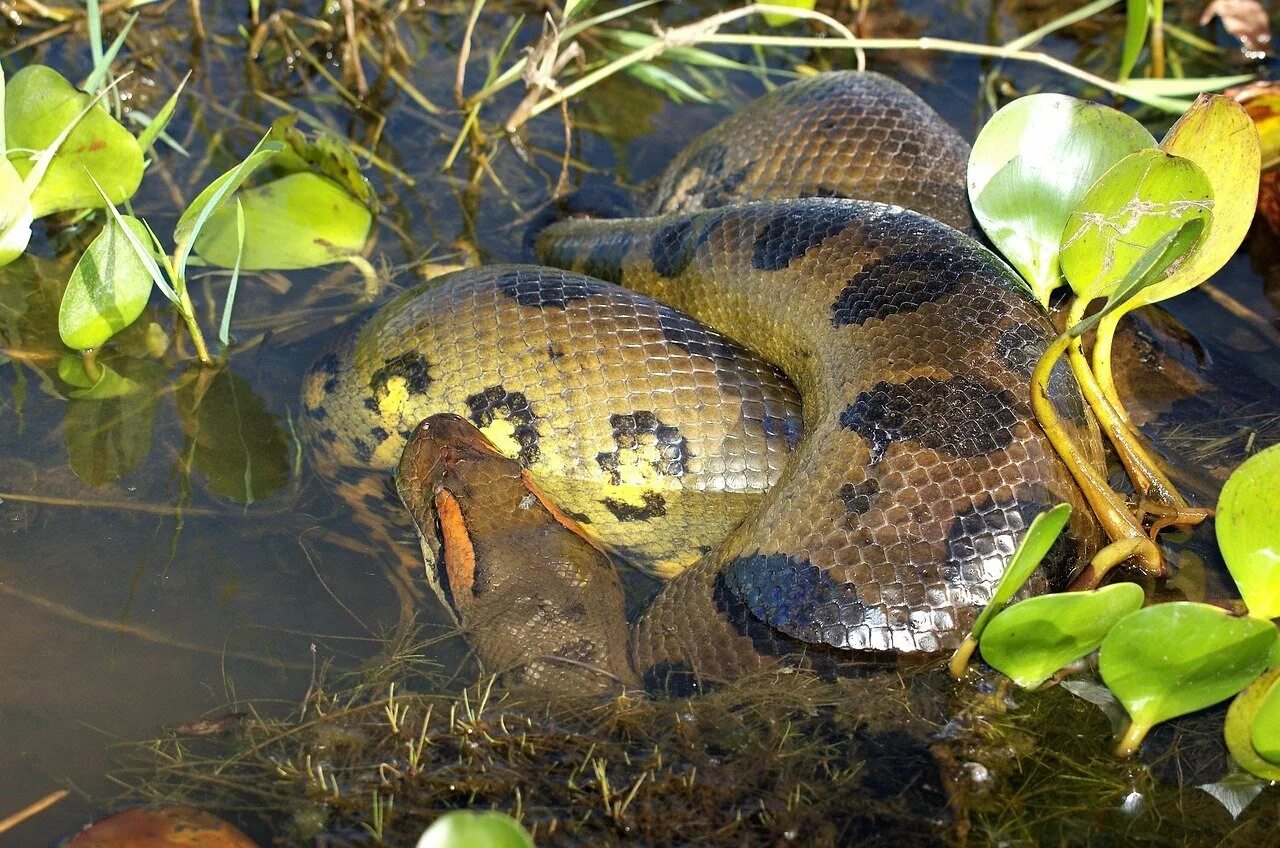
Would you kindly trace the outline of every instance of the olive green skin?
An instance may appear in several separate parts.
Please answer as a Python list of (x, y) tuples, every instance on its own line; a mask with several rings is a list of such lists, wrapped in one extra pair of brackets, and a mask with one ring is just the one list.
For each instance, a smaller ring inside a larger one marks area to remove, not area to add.
[[(519, 457), (554, 502), (555, 478), (612, 471), (623, 453), (640, 455), (631, 509), (615, 509), (613, 525), (579, 509), (564, 509), (587, 535), (671, 580), (632, 631), (632, 665), (647, 680), (688, 673), (699, 679), (732, 677), (795, 654), (872, 657), (937, 654), (957, 645), (997, 582), (1022, 532), (1036, 512), (1061, 501), (1076, 507), (1070, 529), (1024, 591), (1035, 594), (1057, 586), (1099, 543), (1097, 528), (1072, 480), (1033, 418), (1027, 385), (1031, 369), (1054, 333), (1048, 319), (1004, 263), (959, 229), (973, 226), (964, 196), (965, 143), (910, 91), (876, 74), (835, 73), (806, 79), (776, 90), (695, 141), (657, 182), (645, 209), (668, 214), (628, 220), (559, 222), (545, 230), (536, 243), (542, 261), (571, 271), (504, 266), (472, 272), (391, 303), (347, 349), (320, 363), (307, 388), (306, 406), (331, 454), (377, 425), (387, 436), (371, 453), (383, 462), (401, 445), (416, 416), (455, 411), (485, 430), (494, 418), (468, 402), (501, 375), (502, 400), (513, 394), (512, 381), (545, 378), (548, 366), (525, 366), (544, 341), (530, 326), (564, 327), (591, 339), (594, 367), (577, 371), (564, 389), (541, 384), (541, 401), (520, 404), (522, 418), (537, 434), (538, 456), (495, 439), (499, 451)], [(746, 445), (747, 493), (773, 486), (764, 498), (699, 527), (666, 504), (672, 491), (690, 499), (710, 474), (690, 468), (694, 457), (736, 469), (730, 448)], [(456, 333), (464, 343), (413, 348), (432, 374), (457, 371), (464, 396), (397, 411), (396, 429), (358, 418), (359, 407), (386, 416), (381, 389), (412, 397), (413, 359), (396, 352), (427, 324)], [(675, 544), (698, 554), (727, 523), (733, 529), (693, 563), (662, 548), (628, 549), (626, 534), (674, 514), (685, 533)], [(1053, 378), (1049, 394), (1095, 461), (1102, 451), (1077, 389), (1065, 367)], [(728, 437), (681, 441), (727, 396), (741, 428)], [(761, 355), (743, 360), (690, 334), (706, 331), (699, 321)], [(572, 453), (568, 443), (606, 421), (611, 438), (601, 451)], [(467, 309), (425, 318), (428, 306), (453, 286), (469, 298)], [(521, 568), (521, 546), (513, 541), (489, 554), (489, 571)], [(637, 314), (660, 302), (651, 320), (610, 321), (624, 299)], [(760, 361), (776, 364), (800, 393), (803, 426), (788, 385)], [(537, 464), (565, 444), (545, 482)], [(742, 374), (771, 375), (748, 390)], [(640, 375), (662, 370), (659, 390)], [(647, 418), (661, 395), (675, 402)], [(548, 440), (552, 417), (566, 435)], [(775, 448), (779, 432), (795, 455)]]

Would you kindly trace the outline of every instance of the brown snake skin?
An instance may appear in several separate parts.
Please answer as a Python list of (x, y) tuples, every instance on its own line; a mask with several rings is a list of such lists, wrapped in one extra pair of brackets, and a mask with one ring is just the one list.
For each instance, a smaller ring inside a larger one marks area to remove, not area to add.
[[(443, 580), (466, 624), (514, 608), (518, 626), (485, 629), (528, 641), (538, 619), (524, 611), (532, 591), (559, 627), (565, 620), (563, 564), (596, 550), (585, 539), (671, 579), (630, 633), (633, 669), (653, 683), (673, 673), (724, 679), (802, 652), (812, 657), (931, 655), (955, 647), (987, 599), (1030, 518), (1058, 501), (1076, 506), (1070, 529), (1025, 591), (1055, 588), (1099, 543), (1096, 527), (1070, 477), (1034, 421), (1028, 402), (1030, 369), (1054, 333), (1047, 318), (1003, 262), (956, 228), (972, 228), (963, 187), (967, 145), (906, 88), (875, 74), (831, 73), (783, 86), (696, 140), (655, 184), (645, 219), (564, 221), (545, 229), (537, 243), (542, 260), (571, 272), (514, 265), (470, 271), (396, 299), (362, 331), (319, 362), (304, 391), (312, 441), (337, 464), (388, 466), (418, 419), (443, 411), (465, 416), (532, 474), (494, 458), (440, 464), (463, 443), (476, 447), (463, 421), (405, 452), (399, 486), (433, 555), (445, 530)], [(1069, 371), (1061, 369), (1049, 393), (1095, 458), (1102, 454)], [(616, 580), (580, 577), (569, 580), (592, 610), (615, 607)], [(627, 677), (589, 638), (575, 655), (560, 636), (553, 653)], [(472, 602), (521, 568), (524, 589), (480, 609)], [(495, 514), (521, 525), (512, 509), (536, 512), (528, 533), (507, 532), (494, 544)], [(618, 489), (606, 516), (579, 482), (602, 479)], [(663, 543), (655, 530), (630, 544), (625, 533), (663, 521), (683, 535)], [(696, 507), (693, 492), (745, 495), (731, 506)], [(531, 546), (554, 537), (564, 556), (528, 559)], [(797, 426), (790, 385), (764, 362), (775, 364), (798, 389), (804, 426)], [(479, 645), (490, 665), (530, 664)], [(459, 603), (456, 582), (468, 574), (470, 615)], [(448, 564), (463, 537), (470, 570)], [(501, 495), (483, 496), (479, 477)], [(773, 485), (762, 502), (747, 496)]]

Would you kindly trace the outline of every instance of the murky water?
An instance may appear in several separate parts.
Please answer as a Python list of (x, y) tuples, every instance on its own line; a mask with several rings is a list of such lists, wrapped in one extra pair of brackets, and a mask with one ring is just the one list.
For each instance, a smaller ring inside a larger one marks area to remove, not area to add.
[[(267, 711), (298, 703), (322, 667), (350, 668), (377, 654), (401, 610), (378, 559), (340, 504), (314, 480), (293, 434), (301, 374), (338, 326), (363, 314), (358, 277), (349, 269), (246, 276), (241, 282), (230, 367), (210, 383), (184, 367), (185, 349), (148, 359), (130, 374), (152, 388), (143, 401), (70, 401), (58, 379), (57, 294), (87, 236), (82, 227), (38, 228), (31, 256), (0, 271), (0, 752), (0, 817), (63, 785), (75, 789), (71, 798), (0, 839), (0, 844), (43, 845), (83, 823), (115, 789), (108, 779), (113, 746), (252, 703)], [(300, 56), (299, 37), (332, 73), (340, 73), (341, 44), (325, 44), (325, 26), (340, 26), (340, 12), (308, 24), (322, 3), (263, 4), (264, 37), (257, 57), (249, 56), (247, 4), (205, 3), (203, 42), (196, 39), (186, 3), (145, 10), (119, 66), (133, 71), (121, 86), (129, 101), (153, 112), (189, 69), (195, 74), (171, 131), (190, 156), (163, 151), (133, 203), (161, 234), (169, 232), (184, 201), (249, 149), (287, 104), (375, 151), (382, 164), (366, 169), (384, 203), (370, 257), (393, 273), (386, 297), (416, 281), (431, 263), (522, 259), (522, 230), (559, 179), (564, 133), (558, 115), (532, 123), (520, 149), (500, 143), (482, 169), (462, 157), (452, 171), (441, 173), (460, 123), (450, 112), (455, 61), (469, 3), (424, 3), (374, 17), (405, 53), (396, 71), (445, 113), (431, 114), (368, 58), (369, 107), (356, 109)], [(1204, 292), (1184, 296), (1170, 307), (1209, 353), (1207, 376), (1221, 392), (1211, 400), (1180, 400), (1153, 428), (1188, 456), (1210, 447), (1226, 466), (1280, 435), (1275, 311), (1246, 256), (1237, 257), (1214, 282), (1258, 318), (1251, 325)], [(676, 104), (628, 77), (612, 81), (574, 103), (572, 178), (639, 183), (659, 170), (685, 142), (764, 89), (751, 73), (700, 71), (716, 102)], [(970, 139), (1005, 76), (1022, 91), (1067, 85), (1041, 69), (940, 54), (872, 55), (871, 65), (909, 83)], [(1029, 3), (1002, 14), (979, 2), (932, 2), (872, 3), (876, 34), (926, 34), (980, 41), (1030, 30), (1074, 4)], [(37, 60), (79, 79), (91, 67), (85, 35), (74, 31), (23, 47), (48, 25), (3, 28), (7, 72)], [(518, 12), (530, 13), (516, 44), (537, 37), (538, 15), (513, 2), (479, 17), (470, 91)], [(1114, 62), (1115, 35), (1090, 24), (1046, 45), (1068, 61)], [(201, 275), (194, 291), (205, 328), (215, 327), (227, 276)], [(147, 348), (146, 322), (170, 328), (172, 313), (157, 303), (119, 347), (132, 356)], [(716, 9), (719, 3), (685, 3), (662, 13), (667, 25)], [(518, 85), (500, 95), (486, 116), (500, 120), (519, 102)], [(446, 641), (431, 658), (446, 667), (459, 661), (461, 646)], [(375, 53), (387, 35), (371, 25), (365, 33)], [(1212, 546), (1192, 543), (1207, 559), (1212, 593)], [(787, 66), (779, 55), (763, 57), (770, 68)]]

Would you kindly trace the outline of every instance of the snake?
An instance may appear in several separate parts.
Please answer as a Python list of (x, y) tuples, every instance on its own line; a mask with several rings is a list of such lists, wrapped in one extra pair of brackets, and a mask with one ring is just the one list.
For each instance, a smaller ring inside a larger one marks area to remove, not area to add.
[[(916, 661), (955, 649), (992, 593), (1032, 519), (1056, 502), (1073, 505), (1070, 525), (1021, 591), (1024, 596), (1055, 590), (1100, 546), (1100, 532), (1077, 487), (1032, 415), (1029, 384), (1033, 367), (1057, 332), (1015, 272), (980, 241), (966, 196), (967, 142), (909, 88), (875, 72), (820, 73), (777, 87), (693, 140), (646, 189), (633, 218), (568, 217), (543, 228), (534, 242), (540, 265), (494, 265), (460, 271), (406, 290), (322, 353), (303, 380), (304, 433), (319, 464), (335, 475), (379, 471), (383, 485), (350, 492), (372, 509), (390, 498), (390, 471), (416, 529), (429, 583), (467, 628), (483, 662), (513, 680), (576, 687), (724, 680), (783, 664), (831, 665)], [(1068, 368), (1062, 363), (1049, 379), (1048, 396), (1090, 463), (1103, 461), (1099, 436)], [(619, 562), (664, 580), (635, 622), (626, 620)]]

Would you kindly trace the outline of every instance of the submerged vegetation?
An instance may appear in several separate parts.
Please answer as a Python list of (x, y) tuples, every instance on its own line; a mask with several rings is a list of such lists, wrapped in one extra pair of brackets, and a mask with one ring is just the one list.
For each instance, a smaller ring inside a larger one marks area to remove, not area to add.
[[(987, 234), (1045, 304), (1065, 283), (1073, 294), (1063, 334), (1036, 372), (1042, 387), (1057, 357), (1066, 356), (1137, 490), (1131, 499), (1077, 461), (1077, 469), (1115, 541), (1074, 592), (1007, 604), (1064, 526), (1065, 512), (1042, 515), (953, 668), (960, 672), (976, 648), (986, 664), (955, 685), (937, 668), (830, 682), (801, 673), (750, 678), (693, 700), (557, 700), (482, 683), (461, 691), (420, 658), (432, 650), (403, 636), (360, 675), (312, 678), (306, 699), (289, 713), (238, 713), (125, 750), (130, 764), (113, 771), (127, 801), (182, 802), (254, 815), (285, 840), (409, 846), (448, 809), (501, 809), (520, 821), (540, 845), (631, 841), (721, 844), (1081, 844), (1093, 827), (1150, 843), (1261, 845), (1280, 803), (1264, 782), (1280, 780), (1279, 568), (1275, 487), (1280, 478), (1280, 448), (1259, 451), (1227, 482), (1218, 505), (1217, 540), (1243, 603), (1155, 603), (1137, 582), (1098, 587), (1113, 568), (1137, 555), (1151, 578), (1169, 575), (1158, 533), (1196, 525), (1210, 510), (1188, 504), (1124, 406), (1111, 368), (1111, 345), (1124, 314), (1199, 286), (1232, 256), (1252, 222), (1260, 157), (1247, 113), (1226, 97), (1189, 97), (1246, 81), (1203, 38), (1170, 19), (1161, 0), (1090, 2), (1000, 45), (871, 31), (880, 2), (785, 2), (697, 13), (656, 3), (511, 5), (476, 0), (439, 10), (458, 56), (433, 63), (453, 84), (444, 95), (415, 86), (411, 38), (429, 37), (410, 4), (345, 1), (332, 4), (248, 4), (247, 18), (219, 35), (205, 33), (199, 3), (191, 3), (195, 38), (213, 50), (244, 51), (259, 101), (288, 114), (262, 122), (223, 114), (215, 98), (180, 79), (149, 114), (119, 94), (148, 62), (128, 57), (143, 31), (170, 12), (143, 4), (87, 4), (87, 13), (19, 2), (30, 23), (14, 35), (23, 58), (44, 41), (86, 33), (91, 70), (79, 90), (53, 68), (33, 62), (0, 81), (7, 155), (0, 163), (0, 256), (44, 280), (44, 319), (61, 343), (32, 338), (26, 301), (18, 318), (3, 290), (21, 275), (0, 277), (0, 365), (39, 374), (42, 390), (66, 400), (68, 463), (95, 486), (127, 477), (146, 457), (158, 397), (176, 398), (182, 521), (192, 468), (204, 471), (209, 495), (249, 506), (285, 488), (300, 461), (285, 429), (232, 366), (276, 331), (306, 339), (307, 325), (376, 300), (398, 272), (468, 264), (494, 249), (479, 242), (476, 223), (500, 208), (503, 239), (533, 215), (526, 206), (597, 171), (573, 146), (579, 123), (617, 122), (620, 137), (648, 119), (624, 103), (611, 118), (608, 85), (660, 112), (664, 101), (718, 101), (726, 74), (791, 75), (918, 50), (982, 58), (989, 106), (1014, 94), (1004, 62), (1032, 63), (1080, 84), (1083, 94), (1127, 99), (1128, 112), (1053, 93), (1014, 98), (983, 127), (970, 164), (971, 199)], [(458, 200), (465, 230), (443, 248), (409, 247), (427, 233), (394, 209), (415, 178), (387, 139), (406, 130), (376, 108), (391, 89), (431, 131)], [(290, 281), (267, 273), (336, 264), (342, 269), (316, 287), (344, 300), (328, 313), (308, 294), (293, 319), (235, 308), (245, 278), (287, 291)], [(1106, 14), (1125, 29), (1118, 53), (1071, 64), (1035, 44)], [(316, 95), (361, 119), (360, 144), (278, 95)], [(227, 166), (210, 180), (175, 134), (193, 112)], [(231, 119), (258, 143), (230, 156), (217, 123)], [(1146, 767), (1114, 759), (1101, 741), (1110, 730)], [(173, 307), (173, 330), (148, 307), (153, 288)], [(1144, 124), (1183, 114), (1158, 144)], [(1231, 706), (1152, 728), (1236, 696)], [(152, 175), (162, 157), (172, 203)], [(516, 184), (523, 170), (545, 176), (546, 185)], [(207, 268), (222, 269), (215, 299)], [(218, 326), (216, 351), (201, 328)]]

